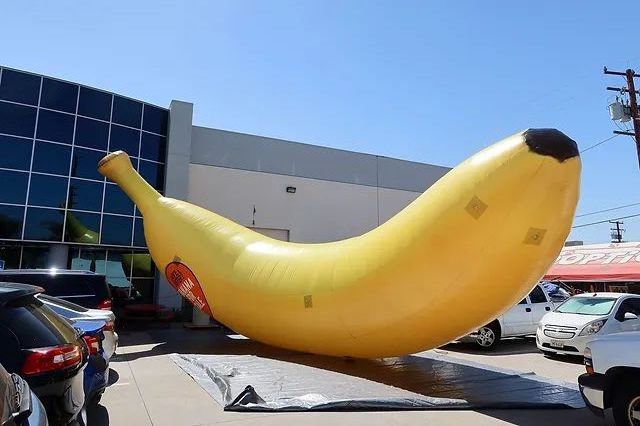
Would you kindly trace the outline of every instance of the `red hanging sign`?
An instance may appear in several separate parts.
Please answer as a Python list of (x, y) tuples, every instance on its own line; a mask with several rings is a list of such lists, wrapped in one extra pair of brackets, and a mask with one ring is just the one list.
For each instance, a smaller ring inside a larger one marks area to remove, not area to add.
[(211, 317), (212, 313), (199, 282), (192, 271), (184, 264), (180, 262), (170, 262), (165, 269), (165, 275), (168, 281), (181, 295), (187, 299), (196, 307)]

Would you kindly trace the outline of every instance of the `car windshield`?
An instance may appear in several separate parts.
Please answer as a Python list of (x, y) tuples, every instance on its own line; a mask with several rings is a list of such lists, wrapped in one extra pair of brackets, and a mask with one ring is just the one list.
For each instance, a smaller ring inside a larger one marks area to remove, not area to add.
[(591, 297), (575, 297), (569, 299), (557, 308), (555, 312), (589, 315), (606, 315), (610, 313), (617, 299), (613, 298)]

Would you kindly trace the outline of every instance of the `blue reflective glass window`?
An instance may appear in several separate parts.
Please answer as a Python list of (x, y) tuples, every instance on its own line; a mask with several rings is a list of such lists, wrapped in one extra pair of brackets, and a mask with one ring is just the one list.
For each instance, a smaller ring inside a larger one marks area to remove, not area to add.
[(133, 293), (139, 293), (140, 303), (153, 303), (154, 299), (155, 285), (154, 279), (148, 278), (132, 278), (131, 282), (134, 289)]
[(102, 150), (106, 151), (109, 137), (109, 124), (104, 122), (81, 117), (78, 117), (76, 125), (75, 144), (83, 146)]
[(35, 126), (37, 108), (8, 103), (0, 101), (0, 133), (28, 137), (33, 137)]
[(112, 121), (116, 123), (132, 127), (139, 128), (141, 127), (142, 108), (142, 103), (121, 97), (117, 96), (114, 96), (113, 110)]
[(69, 210), (67, 211), (65, 233), (65, 241), (89, 244), (99, 244), (100, 218), (100, 214), (79, 212)]
[(71, 146), (57, 144), (40, 141), (36, 141), (34, 150), (32, 171), (55, 174), (66, 176), (68, 176), (71, 156)]
[(143, 130), (149, 131), (163, 135), (167, 135), (168, 111), (151, 105), (145, 104), (144, 108), (143, 127), (142, 125)]
[(37, 138), (51, 141), (71, 144), (73, 137), (74, 125), (75, 117), (72, 115), (45, 110), (40, 109), (38, 119)]
[(29, 173), (0, 170), (0, 202), (16, 204), (25, 204), (27, 191)]
[(28, 207), (27, 210), (24, 236), (25, 240), (54, 241), (61, 241), (63, 228), (64, 216), (64, 210), (52, 209), (45, 209)]
[(103, 184), (104, 183), (81, 180), (72, 178), (70, 182), (68, 201), (68, 208), (81, 210), (96, 211), (101, 211), (102, 206)]
[(111, 109), (112, 95), (104, 92), (84, 87), (81, 87), (80, 90), (78, 110), (79, 115), (100, 119), (107, 121), (110, 121)]
[(102, 181), (103, 177), (97, 170), (98, 162), (104, 157), (104, 153), (87, 149), (76, 147), (73, 151), (72, 169), (71, 176)]
[(104, 206), (104, 212), (133, 215), (134, 205), (132, 201), (128, 197), (116, 184), (107, 184), (105, 189)]
[(111, 127), (111, 132), (109, 150), (110, 152), (114, 152), (120, 150), (124, 151), (131, 156), (137, 157), (139, 151), (140, 131), (112, 124)]
[(161, 162), (165, 162), (166, 158), (166, 139), (167, 138), (144, 132), (143, 131), (141, 142), (141, 153), (140, 157), (143, 158)]
[(131, 277), (147, 277), (154, 278), (157, 270), (151, 258), (150, 254), (146, 251), (141, 251), (137, 252), (132, 252), (134, 258), (132, 272)]
[(30, 167), (32, 146), (33, 144), (32, 140), (5, 136), (0, 135), (0, 167), (24, 170), (28, 171)]
[(135, 220), (134, 232), (133, 243), (134, 246), (143, 247), (147, 247), (146, 240), (144, 234), (143, 220), (137, 217)]
[(102, 244), (118, 245), (124, 245), (131, 246), (133, 217), (114, 216), (103, 214), (102, 224), (101, 241)]
[(41, 175), (33, 173), (31, 176), (31, 182), (29, 188), (28, 204), (38, 206), (49, 207), (64, 208), (67, 194), (67, 189), (68, 179), (66, 178), (45, 175)]
[(0, 84), (0, 99), (8, 100), (37, 106), (40, 87), (40, 83), (41, 77), (25, 73), (4, 69), (2, 73)]
[(21, 263), (21, 267), (24, 269), (34, 269), (49, 268), (49, 254), (50, 248), (46, 246), (24, 246), (23, 249)]
[(78, 85), (60, 81), (44, 78), (42, 85), (42, 89), (40, 101), (40, 106), (43, 107), (71, 113), (75, 113), (78, 94)]
[(151, 185), (158, 190), (161, 191), (164, 189), (164, 165), (147, 161), (140, 160), (138, 170), (141, 176)]
[(11, 206), (5, 205), (0, 205), (0, 238), (13, 239), (21, 239), (22, 235), (22, 229), (24, 213), (24, 207)]
[[(6, 243), (0, 242), (0, 260), (3, 260), (5, 263), (5, 269), (18, 269), (20, 266), (20, 260), (22, 248), (20, 244), (13, 245), (10, 243)], [(2, 236), (2, 213), (0, 213), (0, 238), (4, 238)]]

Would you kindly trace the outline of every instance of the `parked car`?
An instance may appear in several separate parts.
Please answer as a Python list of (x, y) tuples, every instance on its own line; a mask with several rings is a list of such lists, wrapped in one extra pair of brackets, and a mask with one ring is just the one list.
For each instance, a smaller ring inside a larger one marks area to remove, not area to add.
[(0, 362), (8, 372), (18, 374), (26, 380), (30, 387), (45, 406), (49, 421), (54, 424), (65, 424), (84, 417), (83, 408), (84, 404), (83, 375), (89, 353), (87, 346), (81, 336), (69, 322), (52, 311), (36, 298), (35, 294), (42, 292), (42, 288), (24, 284), (0, 283)]
[(521, 337), (529, 335), (535, 335), (538, 323), (544, 315), (552, 310), (559, 302), (554, 302), (551, 295), (552, 293), (556, 294), (555, 300), (560, 302), (562, 293), (566, 293), (566, 298), (570, 295), (558, 286), (552, 283), (537, 284), (529, 294), (518, 304), (513, 307), (490, 323), (482, 327), (462, 340), (473, 340), (483, 349), (494, 349), (501, 339), (507, 337)]
[(30, 389), (26, 381), (16, 374), (9, 374), (0, 363), (0, 426), (48, 426), (45, 408), (37, 397)]
[(51, 268), (53, 269), (17, 269), (0, 271), (0, 281), (30, 284), (42, 287), (48, 295), (71, 301), (86, 308), (111, 310), (112, 300), (106, 276), (89, 271), (67, 270)]
[(638, 425), (640, 418), (640, 359), (638, 355), (640, 351), (640, 332), (620, 332), (597, 338), (589, 342), (584, 352), (584, 361), (587, 373), (580, 376), (578, 380), (580, 391), (588, 407), (596, 414), (603, 417), (605, 409), (612, 408), (614, 418), (617, 426)]
[(102, 342), (104, 339), (103, 329), (106, 323), (100, 320), (78, 321), (70, 320), (71, 324), (77, 329), (82, 331), (82, 336), (86, 344), (89, 351), (89, 356), (87, 365), (84, 370), (84, 383), (85, 405), (97, 404), (100, 400), (102, 395), (107, 387), (109, 362), (108, 357), (103, 348)]
[(117, 348), (119, 337), (115, 330), (115, 316), (112, 311), (101, 309), (89, 309), (63, 299), (44, 294), (39, 294), (35, 296), (56, 313), (70, 320), (77, 321), (104, 321), (105, 323), (102, 331), (104, 335), (103, 347), (109, 359), (113, 356)]
[(541, 320), (536, 333), (536, 339), (537, 347), (546, 355), (561, 354), (582, 356), (588, 342), (599, 336), (626, 331), (633, 331), (640, 330), (640, 295), (624, 293), (585, 293), (574, 296), (566, 301), (553, 312), (546, 314)]

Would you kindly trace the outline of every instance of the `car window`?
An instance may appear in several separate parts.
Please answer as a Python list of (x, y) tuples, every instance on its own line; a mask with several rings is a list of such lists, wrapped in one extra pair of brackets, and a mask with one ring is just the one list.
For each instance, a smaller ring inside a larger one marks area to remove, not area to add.
[(546, 297), (543, 290), (537, 285), (536, 285), (530, 293), (529, 296), (531, 303), (546, 303), (547, 301)]
[(18, 339), (23, 349), (27, 349), (60, 345), (64, 343), (71, 343), (77, 341), (77, 336), (73, 327), (63, 318), (57, 315), (34, 297), (24, 297), (6, 304), (0, 312), (0, 322), (12, 331)]
[(613, 298), (595, 297), (574, 297), (567, 300), (556, 309), (556, 312), (590, 315), (608, 315), (611, 311), (617, 299)]
[(563, 288), (556, 284), (551, 282), (545, 282), (541, 284), (543, 288), (552, 300), (553, 301), (563, 301), (571, 297), (571, 294)]
[(627, 299), (627, 300), (630, 304), (634, 310), (634, 314), (635, 313), (640, 316), (640, 298), (629, 298), (631, 299)]
[(636, 315), (640, 317), (640, 298), (630, 298), (623, 301), (620, 305), (616, 314), (615, 318), (620, 321), (624, 321), (624, 315), (627, 313), (631, 313)]
[(36, 297), (50, 303), (48, 306), (57, 312), (53, 305), (58, 305), (55, 307), (61, 307), (71, 311), (82, 312), (88, 312), (89, 309), (63, 299), (44, 294), (40, 294)]
[(527, 304), (527, 298), (522, 299), (519, 303), (519, 305), (523, 304)]

